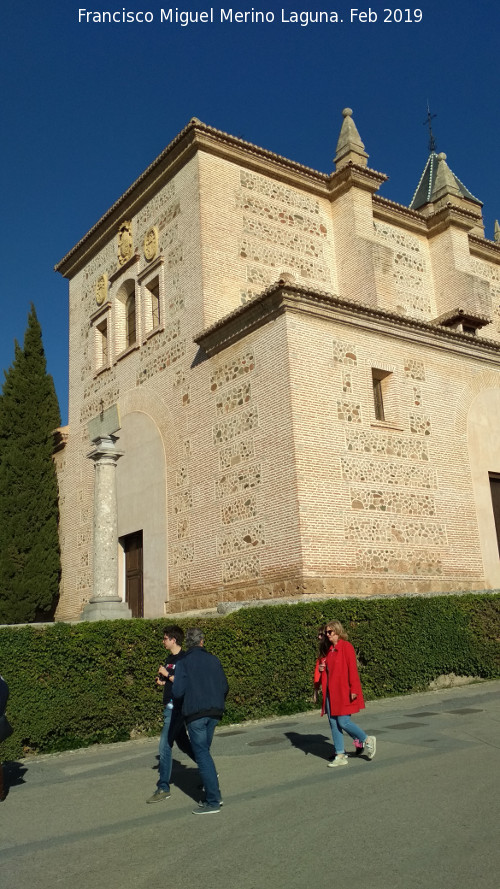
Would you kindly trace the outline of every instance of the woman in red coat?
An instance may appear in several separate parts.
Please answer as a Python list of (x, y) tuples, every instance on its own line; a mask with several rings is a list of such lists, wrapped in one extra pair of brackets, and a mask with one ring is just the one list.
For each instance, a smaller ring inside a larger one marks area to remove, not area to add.
[(326, 624), (326, 634), (331, 646), (325, 658), (320, 660), (318, 668), (321, 678), (323, 697), (323, 705), (322, 716), (325, 710), (329, 718), (336, 755), (327, 767), (347, 766), (348, 760), (344, 746), (344, 731), (355, 740), (363, 744), (363, 748), (369, 759), (374, 757), (376, 750), (376, 736), (367, 736), (365, 732), (351, 720), (351, 715), (358, 712), (365, 707), (356, 661), (355, 649), (347, 640), (347, 634), (339, 621), (333, 620)]

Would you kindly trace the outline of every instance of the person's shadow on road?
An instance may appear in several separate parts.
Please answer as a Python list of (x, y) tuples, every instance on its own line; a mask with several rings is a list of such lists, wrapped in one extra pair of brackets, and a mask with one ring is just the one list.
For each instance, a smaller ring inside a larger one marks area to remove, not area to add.
[(26, 766), (16, 761), (7, 760), (3, 762), (4, 792), (4, 800), (7, 798), (10, 788), (25, 783), (24, 776), (28, 770)]
[[(197, 803), (202, 799), (204, 793), (199, 772), (195, 764), (189, 760), (185, 762), (177, 759), (173, 756), (172, 765), (171, 785), (173, 784), (189, 797)], [(159, 765), (152, 767), (157, 770)], [(159, 764), (159, 756), (157, 760)]]
[(331, 759), (333, 751), (331, 739), (321, 734), (300, 734), (296, 732), (285, 732), (285, 735), (293, 746), (297, 749), (301, 750), (305, 755), (311, 754), (325, 760)]

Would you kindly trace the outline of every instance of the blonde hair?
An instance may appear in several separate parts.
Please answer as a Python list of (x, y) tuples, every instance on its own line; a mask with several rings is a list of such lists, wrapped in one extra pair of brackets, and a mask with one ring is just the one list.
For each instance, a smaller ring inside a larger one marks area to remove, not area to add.
[(348, 638), (348, 634), (344, 629), (340, 621), (336, 620), (332, 620), (326, 623), (326, 629), (334, 630), (334, 633), (338, 635), (340, 639), (347, 640)]

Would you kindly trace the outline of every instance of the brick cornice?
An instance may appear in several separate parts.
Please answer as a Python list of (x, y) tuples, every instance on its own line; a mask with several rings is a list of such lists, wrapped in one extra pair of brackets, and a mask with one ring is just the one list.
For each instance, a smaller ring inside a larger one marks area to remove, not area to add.
[(450, 203), (439, 209), (431, 215), (427, 217), (427, 226), (430, 238), (453, 225), (466, 231), (469, 232), (477, 225), (480, 215), (462, 207), (459, 207)]
[(427, 220), (420, 212), (412, 210), (405, 206), (389, 200), (378, 195), (373, 195), (373, 213), (374, 219), (388, 223), (398, 227), (402, 227), (413, 232), (426, 236), (428, 231)]
[(70, 278), (88, 261), (91, 255), (112, 237), (121, 221), (137, 213), (161, 185), (193, 157), (198, 150), (224, 157), (247, 168), (261, 171), (303, 187), (307, 184), (309, 189), (328, 197), (328, 186), (331, 176), (320, 172), (209, 126), (193, 118), (186, 126), (86, 234), (55, 266), (56, 271)]
[(350, 162), (348, 164), (331, 175), (328, 182), (328, 195), (331, 200), (346, 192), (353, 187), (357, 187), (372, 194), (389, 178), (385, 175), (369, 168), (360, 166)]
[[(101, 249), (115, 236), (121, 222), (135, 215), (174, 174), (200, 151), (223, 158), (242, 167), (274, 178), (332, 202), (353, 187), (372, 193), (374, 217), (431, 237), (453, 224), (470, 231), (477, 222), (477, 215), (463, 208), (447, 206), (429, 216), (374, 194), (388, 176), (375, 170), (352, 163), (330, 174), (323, 173), (219, 130), (193, 118), (75, 246), (56, 264), (55, 270), (70, 279)], [(483, 246), (491, 257), (500, 247), (469, 234), (475, 252), (479, 252)]]
[(346, 300), (331, 294), (294, 285), (277, 282), (253, 300), (237, 309), (194, 337), (195, 341), (208, 356), (215, 355), (252, 332), (285, 312), (313, 315), (329, 320), (387, 335), (412, 341), (416, 343), (454, 352), (464, 356), (495, 363), (500, 367), (500, 343), (435, 325), (431, 322), (422, 321), (368, 305)]
[(483, 239), (473, 235), (469, 235), (470, 254), (478, 258), (481, 258), (487, 261), (498, 263), (500, 262), (500, 243), (495, 242), (487, 239)]

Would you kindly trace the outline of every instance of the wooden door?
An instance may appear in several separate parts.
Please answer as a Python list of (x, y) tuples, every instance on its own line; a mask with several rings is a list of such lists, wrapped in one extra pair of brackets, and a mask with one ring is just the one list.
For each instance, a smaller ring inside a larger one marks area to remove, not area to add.
[(500, 477), (492, 474), (490, 476), (490, 485), (494, 516), (497, 536), (497, 540), (500, 554)]
[(132, 612), (132, 617), (143, 617), (144, 613), (143, 584), (143, 535), (142, 530), (126, 536), (121, 540), (125, 555), (125, 598), (128, 605)]

